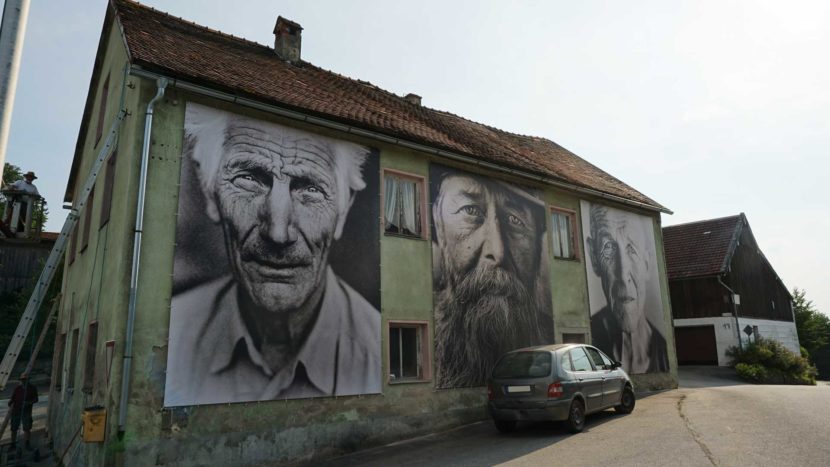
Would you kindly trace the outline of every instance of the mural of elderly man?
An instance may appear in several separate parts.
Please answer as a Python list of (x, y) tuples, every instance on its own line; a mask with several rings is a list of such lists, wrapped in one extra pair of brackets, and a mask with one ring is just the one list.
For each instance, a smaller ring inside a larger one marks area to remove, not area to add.
[(585, 249), (590, 263), (588, 281), (591, 309), (591, 325), (593, 344), (622, 363), (625, 370), (633, 374), (664, 372), (669, 370), (666, 341), (661, 331), (664, 326), (663, 310), (657, 273), (655, 245), (652, 220), (645, 216), (588, 202), (582, 201), (582, 208), (585, 236)]
[(528, 189), (509, 183), (436, 165), (430, 169), (433, 228), (433, 270), (436, 337), (437, 387), (444, 388), (479, 386), (484, 384), (496, 361), (504, 352), (527, 346), (553, 342), (553, 330), (546, 235), (546, 209), (543, 202)]
[[(349, 241), (343, 237), (344, 226), (357, 193), (367, 187), (362, 170), (371, 153), (368, 148), (188, 102), (185, 119), (185, 162), (191, 163), (200, 188), (191, 197), (183, 187), (180, 196), (180, 214), (193, 205), (205, 206), (201, 215), (220, 228), (225, 253), (208, 256), (208, 269), (219, 271), (218, 277), (177, 292), (172, 299), (165, 404), (172, 406), (380, 392), (380, 315), (377, 309), (334, 272), (329, 260), (334, 242)], [(179, 215), (174, 276), (192, 276), (191, 265), (177, 257), (198, 244), (198, 234), (188, 222), (200, 214)], [(370, 226), (377, 226), (378, 210), (354, 215), (367, 215)], [(192, 199), (203, 196), (202, 205)]]

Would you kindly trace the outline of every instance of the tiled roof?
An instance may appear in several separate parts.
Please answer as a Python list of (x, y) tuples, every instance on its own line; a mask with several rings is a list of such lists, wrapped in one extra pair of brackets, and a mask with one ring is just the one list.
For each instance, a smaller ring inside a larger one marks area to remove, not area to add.
[(668, 280), (714, 275), (725, 272), (728, 257), (732, 252), (732, 244), (738, 234), (744, 218), (743, 214), (738, 215), (671, 226), (663, 227), (663, 234)]
[(49, 241), (53, 242), (57, 240), (60, 234), (60, 232), (50, 232), (44, 231), (40, 233), (40, 238), (45, 241)]
[(663, 206), (552, 141), (542, 138), (509, 133), (447, 113), (415, 104), (366, 82), (348, 78), (305, 62), (295, 66), (278, 58), (272, 48), (206, 28), (128, 0), (113, 0), (117, 18), (122, 27), (132, 63), (167, 76), (214, 88), (349, 125), (527, 172), (645, 204), (653, 209), (666, 210)]

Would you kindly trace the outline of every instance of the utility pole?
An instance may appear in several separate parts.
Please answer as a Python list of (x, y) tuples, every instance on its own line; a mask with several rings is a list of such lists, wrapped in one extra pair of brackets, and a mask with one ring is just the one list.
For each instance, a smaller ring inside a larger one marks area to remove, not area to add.
[(27, 20), (30, 0), (5, 0), (0, 28), (0, 176), (2, 176), (12, 116), (14, 101)]

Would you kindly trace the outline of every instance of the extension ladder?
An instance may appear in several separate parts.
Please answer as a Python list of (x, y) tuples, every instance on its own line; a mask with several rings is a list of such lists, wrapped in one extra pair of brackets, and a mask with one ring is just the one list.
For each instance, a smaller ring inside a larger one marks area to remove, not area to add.
[(120, 126), (127, 112), (122, 109), (115, 118), (104, 144), (91, 168), (75, 207), (71, 209), (55, 244), (48, 258), (6, 352), (0, 365), (0, 389), (4, 388), (9, 378), (26, 339), (34, 322), (43, 300), (65, 251), (68, 238), (72, 232), (87, 202), (98, 175), (116, 143)]

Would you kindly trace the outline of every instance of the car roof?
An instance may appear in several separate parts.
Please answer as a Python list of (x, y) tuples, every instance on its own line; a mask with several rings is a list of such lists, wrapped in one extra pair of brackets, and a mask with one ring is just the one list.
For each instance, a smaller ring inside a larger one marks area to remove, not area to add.
[(543, 345), (517, 349), (510, 352), (542, 351), (554, 351), (566, 348), (588, 345), (586, 344), (551, 344), (547, 345)]

